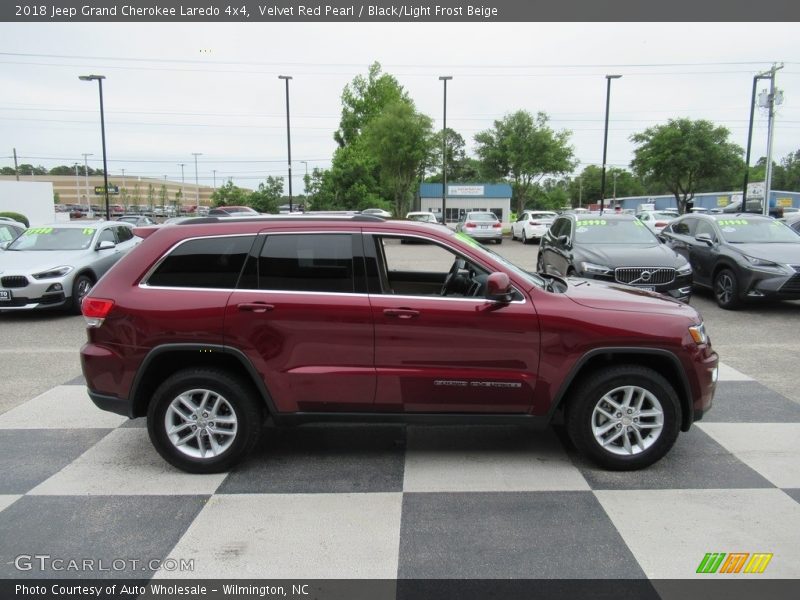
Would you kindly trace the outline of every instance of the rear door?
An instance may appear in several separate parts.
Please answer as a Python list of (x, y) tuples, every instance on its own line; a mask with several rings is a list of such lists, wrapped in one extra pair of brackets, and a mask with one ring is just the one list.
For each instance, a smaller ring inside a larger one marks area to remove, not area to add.
[(360, 235), (351, 233), (275, 232), (262, 235), (248, 260), (237, 288), (228, 301), (225, 317), (225, 344), (238, 349), (248, 356), (263, 379), (280, 412), (310, 411), (334, 412), (370, 410), (375, 395), (374, 331), (364, 276)]

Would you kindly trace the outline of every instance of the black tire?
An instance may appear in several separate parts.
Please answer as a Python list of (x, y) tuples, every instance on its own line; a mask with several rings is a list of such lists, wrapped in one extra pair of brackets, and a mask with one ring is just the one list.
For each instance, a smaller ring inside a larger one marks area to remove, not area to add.
[[(678, 436), (681, 420), (680, 402), (674, 389), (664, 377), (652, 369), (636, 365), (623, 365), (594, 373), (576, 387), (568, 400), (566, 416), (567, 431), (572, 442), (582, 454), (603, 468), (620, 471), (641, 469), (658, 461), (670, 450)], [(626, 394), (630, 389), (631, 394), (626, 405)]]
[(731, 269), (723, 268), (716, 275), (714, 279), (713, 290), (715, 299), (719, 307), (728, 310), (732, 310), (738, 308), (741, 304), (741, 300), (739, 296), (739, 288), (735, 273)]
[(523, 228), (522, 232), (521, 241), (523, 245), (527, 244), (528, 243), (528, 239), (525, 231)]
[(503, 241), (502, 238), (500, 239), (495, 240), (495, 243), (499, 245), (500, 243), (501, 245)]
[[(262, 406), (255, 398), (255, 392), (239, 378), (224, 370), (208, 368), (195, 368), (178, 371), (168, 378), (158, 387), (148, 408), (147, 423), (150, 439), (157, 451), (167, 462), (186, 472), (203, 474), (223, 472), (229, 469), (252, 450), (259, 438), (263, 419)], [(192, 411), (186, 404), (178, 403), (183, 415), (178, 416), (175, 411), (170, 411), (169, 420), (175, 425), (182, 425), (187, 432), (187, 443), (176, 444), (173, 440), (177, 433), (168, 433), (167, 412), (180, 396), (202, 412)], [(201, 404), (204, 392), (209, 392), (209, 402), (216, 402), (216, 398), (221, 398), (216, 413)], [(212, 441), (220, 448), (212, 456), (203, 456), (212, 450)], [(214, 435), (210, 434), (207, 428), (213, 428)], [(212, 421), (215, 417), (220, 420), (216, 423)]]
[(75, 314), (81, 314), (81, 307), (83, 299), (91, 290), (94, 284), (92, 278), (87, 275), (78, 275), (73, 281), (70, 301), (68, 305), (69, 310)]

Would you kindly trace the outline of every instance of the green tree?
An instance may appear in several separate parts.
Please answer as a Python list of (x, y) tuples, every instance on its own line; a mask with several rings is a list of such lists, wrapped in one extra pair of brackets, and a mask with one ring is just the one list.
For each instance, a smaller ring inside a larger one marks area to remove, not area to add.
[(572, 147), (568, 145), (571, 132), (567, 131), (554, 132), (548, 125), (548, 116), (540, 111), (535, 117), (526, 111), (520, 110), (494, 122), (493, 129), (483, 131), (474, 136), (477, 146), (476, 151), (487, 174), (508, 179), (512, 182), (512, 196), (517, 212), (521, 212), (532, 185), (547, 175), (553, 175), (571, 172), (574, 167)]
[(411, 103), (410, 98), (393, 76), (381, 73), (381, 65), (377, 61), (370, 65), (367, 77), (360, 75), (356, 76), (350, 84), (346, 85), (341, 96), (342, 104), (342, 111), (339, 128), (334, 134), (334, 138), (340, 147), (353, 143), (360, 135), (367, 123), (381, 113), (385, 107), (399, 101)]
[(47, 175), (47, 170), (42, 166), (35, 167), (30, 164), (25, 163), (18, 166), (18, 172), (20, 176), (27, 175)]
[[(75, 175), (75, 168), (63, 165), (61, 165), (50, 169), (49, 174), (51, 175), (62, 176)], [(83, 174), (84, 168), (79, 166), (78, 171), (79, 174)]]
[(685, 212), (687, 203), (694, 198), (694, 194), (711, 180), (725, 173), (742, 173), (743, 163), (741, 159), (742, 148), (728, 141), (729, 131), (706, 120), (670, 119), (667, 124), (648, 128), (643, 132), (632, 135), (630, 139), (637, 145), (631, 165), (635, 173), (645, 180), (652, 180), (663, 184), (675, 197), (680, 213)]
[(363, 136), (367, 151), (376, 159), (379, 169), (381, 185), (386, 194), (394, 202), (393, 211), (395, 215), (404, 215), (409, 207), (412, 195), (412, 189), (418, 181), (421, 168), (429, 156), (432, 140), (432, 123), (430, 118), (416, 111), (410, 102), (398, 101), (386, 107), (383, 112), (370, 121), (364, 129)]
[(261, 213), (277, 213), (283, 196), (284, 182), (284, 177), (278, 177), (268, 176), (265, 183), (260, 183), (257, 190), (250, 194), (247, 203), (251, 207), (255, 210)]
[(215, 206), (239, 206), (247, 204), (248, 192), (247, 190), (235, 186), (230, 179), (225, 184), (219, 187), (212, 193), (211, 198)]
[(16, 174), (16, 173), (13, 167), (11, 167), (5, 166), (7, 167), (2, 167), (2, 169), (0, 169), (0, 175), (12, 176)]

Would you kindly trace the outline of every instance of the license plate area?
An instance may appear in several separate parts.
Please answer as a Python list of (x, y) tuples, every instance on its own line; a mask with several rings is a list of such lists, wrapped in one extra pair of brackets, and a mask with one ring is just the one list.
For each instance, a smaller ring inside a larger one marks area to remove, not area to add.
[(655, 286), (648, 286), (636, 285), (635, 287), (642, 290), (654, 292), (655, 290)]
[(11, 290), (0, 290), (0, 302), (10, 302), (12, 299), (12, 294)]

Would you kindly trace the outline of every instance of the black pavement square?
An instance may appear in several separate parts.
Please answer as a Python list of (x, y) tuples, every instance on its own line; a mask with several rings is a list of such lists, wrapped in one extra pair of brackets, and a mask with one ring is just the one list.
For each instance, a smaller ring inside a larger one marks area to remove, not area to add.
[(724, 381), (718, 383), (712, 408), (704, 416), (702, 422), (735, 422), (758, 423), (775, 423), (800, 422), (800, 405), (759, 383), (755, 381), (744, 381), (728, 382)]
[(800, 489), (783, 489), (784, 492), (791, 497), (800, 504)]
[(403, 501), (398, 577), (404, 579), (481, 579), (528, 578), (559, 579), (563, 578), (632, 579), (644, 578), (644, 573), (592, 492), (489, 492), (485, 493), (405, 493)]
[[(208, 496), (25, 496), (0, 513), (0, 578), (52, 579), (57, 578), (151, 578), (158, 565), (150, 562), (167, 558), (191, 560), (191, 557), (173, 556), (169, 553), (206, 503)], [(30, 557), (48, 555), (49, 559), (17, 559), (22, 555)], [(76, 568), (71, 568), (71, 560), (77, 561)], [(83, 564), (92, 560), (90, 569)]]
[(56, 473), (90, 448), (109, 433), (112, 429), (15, 429), (1, 430), (0, 439), (0, 494), (24, 494)]
[(66, 382), (65, 385), (69, 385), (86, 386), (86, 381), (83, 375), (80, 375)]
[(125, 428), (147, 428), (147, 422), (146, 417), (139, 417), (134, 419), (129, 419), (123, 423), (120, 427)]
[(405, 455), (405, 427), (393, 425), (311, 425), (297, 428), (264, 428), (262, 442), (246, 461), (234, 469), (217, 490), (220, 494), (243, 493), (331, 493), (402, 492)]
[(601, 469), (577, 453), (569, 441), (564, 440), (570, 457), (587, 481), (592, 489), (623, 490), (672, 489), (774, 488), (775, 486), (732, 454), (695, 425), (687, 432), (680, 433), (674, 446), (661, 460), (645, 469), (634, 471), (610, 471)]

